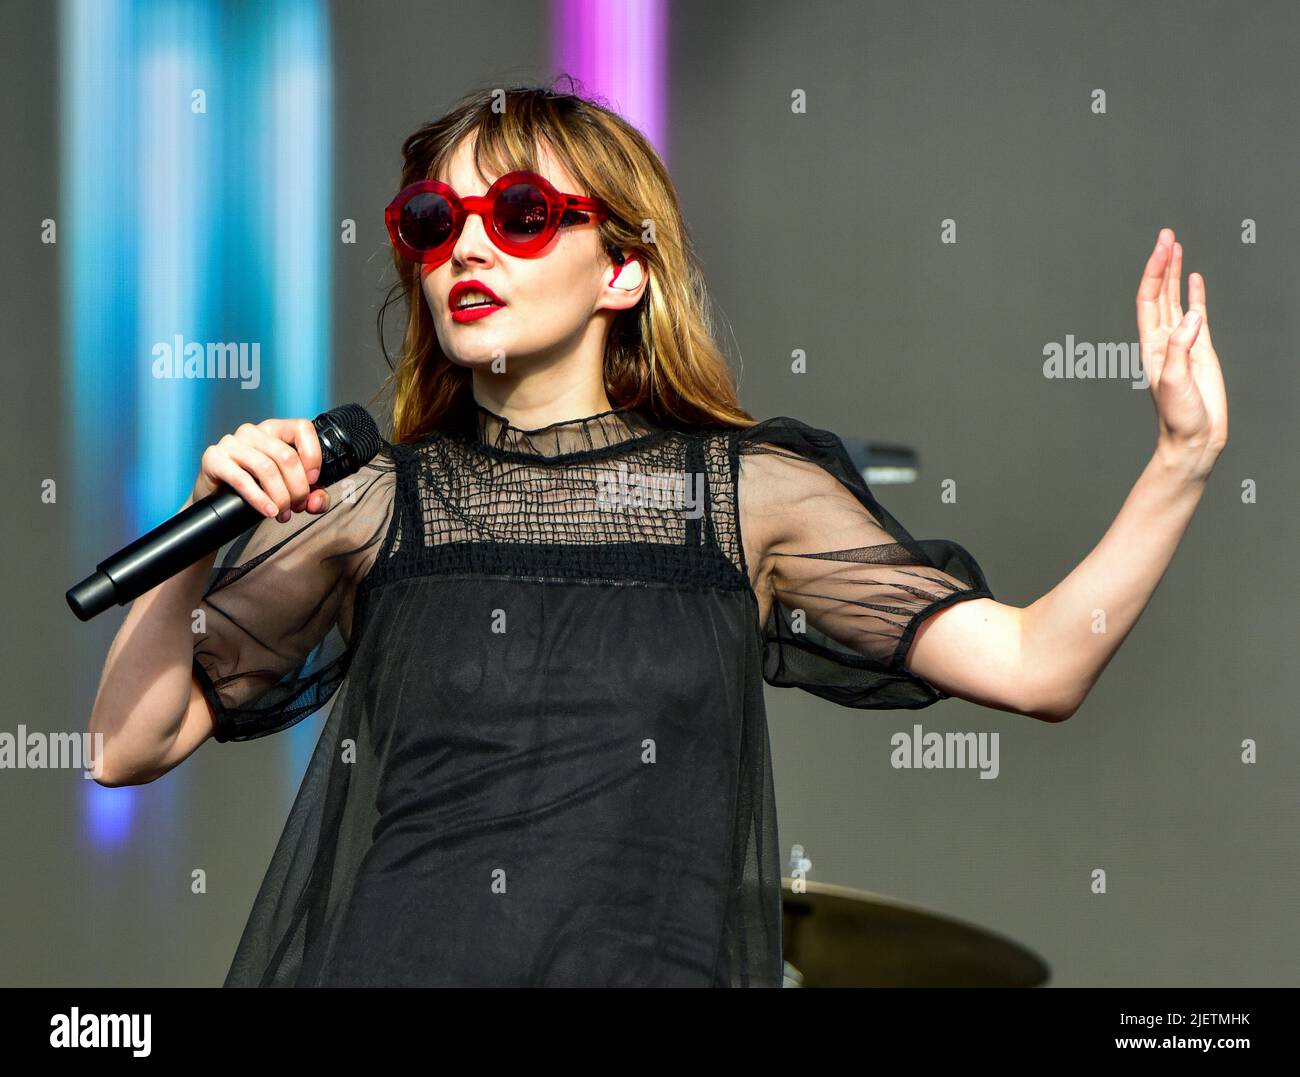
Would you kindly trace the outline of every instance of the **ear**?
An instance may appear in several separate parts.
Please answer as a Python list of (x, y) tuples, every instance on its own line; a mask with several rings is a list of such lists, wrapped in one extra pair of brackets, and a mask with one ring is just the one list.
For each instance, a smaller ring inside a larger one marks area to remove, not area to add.
[(606, 301), (602, 306), (615, 309), (627, 309), (636, 305), (644, 292), (648, 277), (641, 257), (610, 249), (611, 258), (614, 262), (607, 271), (606, 286), (603, 290)]

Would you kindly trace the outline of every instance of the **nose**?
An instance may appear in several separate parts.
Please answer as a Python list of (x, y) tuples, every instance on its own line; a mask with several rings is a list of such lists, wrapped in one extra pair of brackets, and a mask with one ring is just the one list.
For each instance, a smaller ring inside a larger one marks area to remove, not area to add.
[(462, 229), (452, 250), (451, 258), (456, 264), (481, 263), (490, 262), (495, 256), (495, 248), (487, 233), (482, 217), (479, 213), (471, 211), (466, 214)]

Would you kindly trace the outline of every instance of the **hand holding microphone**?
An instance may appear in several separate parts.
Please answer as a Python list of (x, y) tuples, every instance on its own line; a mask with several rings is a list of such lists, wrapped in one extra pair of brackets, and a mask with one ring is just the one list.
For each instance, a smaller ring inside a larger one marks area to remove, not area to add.
[[(359, 470), (378, 453), (382, 440), (373, 418), (358, 404), (347, 404), (319, 416), (314, 420), (269, 419), (257, 425), (246, 424), (205, 451), (192, 494), (193, 503), (169, 520), (97, 565), (97, 571), (66, 592), (69, 607), (85, 622), (114, 604), (124, 605), (214, 551), (262, 519), (273, 516), (286, 523), (295, 511), (325, 512), (329, 495), (322, 489)], [(320, 472), (314, 481), (308, 478), (314, 470)]]
[(306, 419), (283, 419), (269, 418), (258, 424), (246, 423), (205, 450), (190, 499), (196, 503), (225, 485), (239, 493), (247, 503), (267, 516), (274, 516), (286, 523), (296, 511), (322, 512), (328, 506), (328, 495), (318, 483), (323, 455), (314, 423)]

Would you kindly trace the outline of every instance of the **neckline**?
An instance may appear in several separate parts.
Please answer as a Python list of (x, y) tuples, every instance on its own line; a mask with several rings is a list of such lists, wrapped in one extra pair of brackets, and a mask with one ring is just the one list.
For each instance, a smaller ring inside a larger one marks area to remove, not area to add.
[(644, 439), (656, 431), (658, 427), (632, 406), (615, 407), (589, 415), (557, 421), (540, 427), (527, 429), (516, 426), (505, 417), (474, 401), (472, 432), (477, 444), (495, 454), (510, 457), (554, 460), (592, 457)]
[(587, 416), (557, 421), (538, 428), (528, 429), (517, 427), (504, 416), (494, 412), (475, 400), (474, 406), (480, 420), (480, 430), (485, 420), (490, 420), (513, 433), (520, 435), (533, 436), (544, 434), (557, 428), (584, 425), (605, 417), (635, 411), (630, 406), (616, 407)]

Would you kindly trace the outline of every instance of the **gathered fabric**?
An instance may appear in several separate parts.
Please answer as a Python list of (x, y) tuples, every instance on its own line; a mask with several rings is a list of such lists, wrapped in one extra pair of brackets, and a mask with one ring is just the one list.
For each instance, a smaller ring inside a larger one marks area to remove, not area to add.
[(876, 500), (836, 435), (784, 416), (743, 429), (673, 429), (630, 407), (525, 431), (478, 405), (463, 419), (408, 443), (388, 444), (361, 471), (331, 486), (327, 512), (258, 522), (221, 554), (203, 599), (205, 631), (195, 637), (194, 672), (216, 718), (218, 742), (252, 741), (283, 730), (328, 704), (330, 710), (233, 958), (226, 986), (781, 986), (781, 873), (764, 685), (800, 688), (849, 708), (923, 708), (947, 696), (905, 667), (910, 644), (924, 618), (958, 601), (991, 596), (976, 560), (950, 540), (914, 540)]

